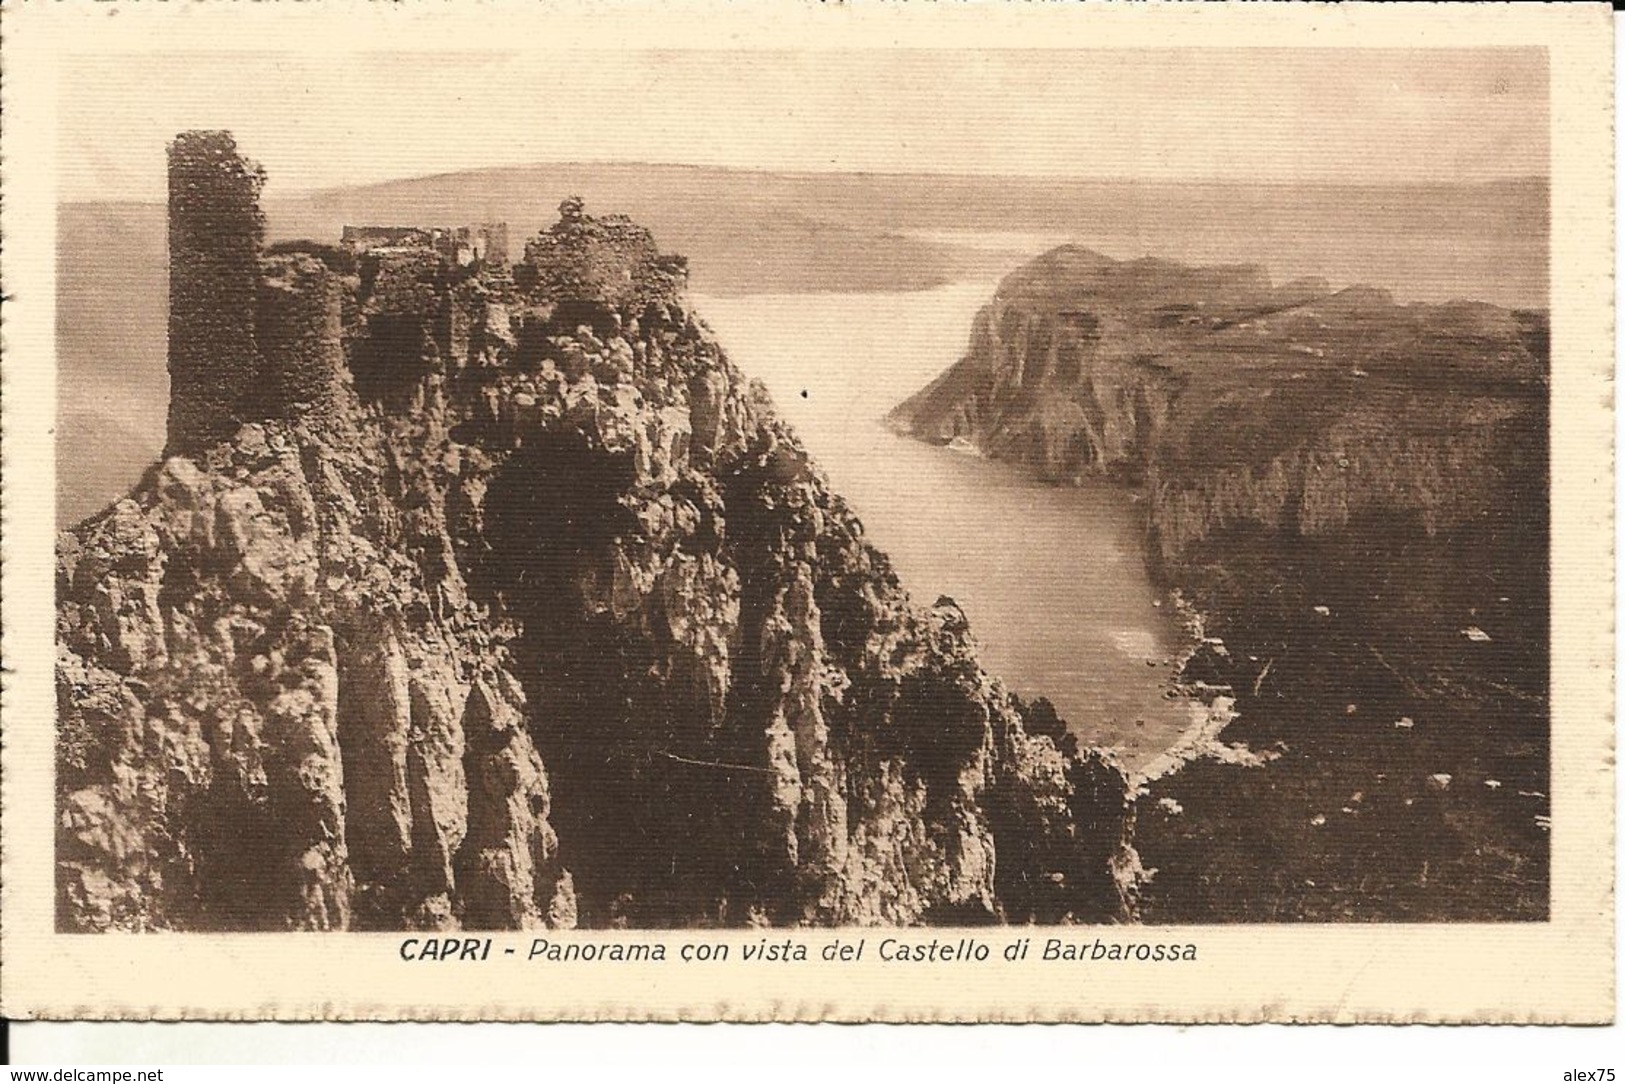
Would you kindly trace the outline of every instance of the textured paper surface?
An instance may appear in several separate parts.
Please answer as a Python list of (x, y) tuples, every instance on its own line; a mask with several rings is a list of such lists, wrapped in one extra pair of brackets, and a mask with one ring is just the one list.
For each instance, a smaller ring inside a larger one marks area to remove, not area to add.
[[(5, 638), (3, 1011), (12, 1018), (331, 1019), (1600, 1022), (1613, 1019), (1613, 568), (1611, 59), (1607, 8), (1084, 9), (973, 5), (960, 8), (783, 6), (769, 13), (712, 5), (419, 8), (142, 7), (120, 5), (15, 8), (6, 33), (4, 531)], [(817, 53), (881, 48), (1156, 49), (1266, 45), (1272, 48), (1546, 48), (1550, 74), (1552, 411), (1552, 754), (1550, 921), (1537, 923), (1054, 929), (537, 932), (556, 941), (665, 944), (665, 964), (525, 963), (532, 933), (494, 933), (492, 959), (482, 964), (402, 962), (403, 934), (58, 934), (53, 901), (53, 565), (55, 206), (66, 180), (59, 172), (61, 74), (137, 64), (184, 67), (193, 54), (242, 51), (342, 66), (364, 53), (519, 53), (543, 63), (565, 50), (725, 50), (746, 62), (771, 63), (776, 50), (818, 71)], [(1197, 944), (1199, 960), (1179, 965), (1002, 960), (1013, 941), (1049, 938)], [(877, 959), (882, 939), (922, 945), (933, 938), (986, 944), (987, 963), (902, 964)], [(767, 938), (806, 946), (807, 964), (742, 963), (739, 950)], [(870, 946), (862, 963), (816, 963), (826, 947), (864, 937)], [(729, 963), (681, 962), (682, 946), (732, 945)]]

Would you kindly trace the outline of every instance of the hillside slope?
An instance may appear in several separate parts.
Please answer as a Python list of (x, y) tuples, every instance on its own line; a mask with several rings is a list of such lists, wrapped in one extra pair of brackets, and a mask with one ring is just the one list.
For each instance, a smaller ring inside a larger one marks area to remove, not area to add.
[(514, 266), (455, 263), (425, 246), (360, 252), (311, 243), (265, 253), (255, 235), (257, 176), (225, 133), (188, 133), (173, 147), (171, 381), (169, 449), (131, 493), (59, 538), (58, 920), (63, 929), (390, 929), (1104, 920), (1129, 915), (1136, 866), (1124, 775), (1099, 754), (1057, 749), (1054, 720), (1027, 711), (981, 669), (963, 616), (949, 599), (918, 607), (758, 388), (750, 388), (682, 297), (687, 268), (624, 218), (593, 219), (574, 201)]

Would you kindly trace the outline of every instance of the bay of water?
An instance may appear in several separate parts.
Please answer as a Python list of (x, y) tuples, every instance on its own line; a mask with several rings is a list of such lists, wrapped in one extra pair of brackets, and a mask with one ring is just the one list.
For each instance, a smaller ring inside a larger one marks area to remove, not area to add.
[(992, 295), (995, 281), (959, 283), (930, 291), (889, 294), (810, 294), (694, 298), (698, 309), (744, 372), (762, 380), (831, 481), (862, 519), (871, 542), (890, 556), (909, 594), (926, 605), (947, 594), (965, 609), (988, 669), (1024, 698), (1047, 696), (1084, 742), (1118, 747), (1128, 765), (1139, 767), (1171, 745), (1193, 720), (1191, 703), (1167, 698), (1173, 657), (1187, 645), (1185, 635), (1158, 599), (1146, 572), (1142, 516), (1133, 493), (1105, 482), (1070, 488), (1038, 483), (1013, 466), (896, 436), (882, 424), (885, 413), (963, 355), (976, 310)]

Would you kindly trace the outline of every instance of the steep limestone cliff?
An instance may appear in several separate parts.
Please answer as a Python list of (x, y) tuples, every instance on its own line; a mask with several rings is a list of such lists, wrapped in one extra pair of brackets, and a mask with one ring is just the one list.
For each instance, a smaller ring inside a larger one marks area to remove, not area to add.
[(1503, 496), (1510, 474), (1542, 466), (1536, 436), (1545, 405), (1545, 314), (1502, 310), (1485, 304), (1399, 305), (1383, 291), (1362, 287), (1334, 291), (1318, 279), (1273, 286), (1257, 267), (1191, 268), (1151, 258), (1121, 262), (1065, 245), (1012, 272), (977, 318), (966, 357), (892, 412), (893, 425), (925, 440), (969, 439), (988, 455), (1025, 464), (1050, 481), (1101, 473), (1144, 485), (1161, 556), (1170, 559), (1213, 533), (1243, 522), (1315, 536), (1337, 533), (1367, 510), (1403, 516), (1431, 533), (1472, 519)]
[[(1105, 757), (1028, 730), (1024, 708), (981, 669), (964, 617), (949, 599), (918, 607), (765, 397), (742, 377), (681, 295), (686, 269), (626, 219), (595, 219), (574, 201), (511, 270), (496, 254), (459, 261), (417, 244), (291, 245), (263, 258), (250, 313), (219, 314), (192, 297), (171, 322), (186, 350), (172, 370), (171, 453), (124, 499), (60, 537), (58, 922), (64, 929), (313, 929), (1104, 920), (1127, 915), (1136, 867), (1123, 774)], [(175, 261), (241, 255), (242, 233), (182, 220)], [(201, 372), (209, 329), (224, 320), (253, 346), (243, 372)], [(200, 154), (233, 177), (257, 175), (223, 133), (188, 133), (187, 184)]]
[(1400, 306), (1385, 291), (1306, 280), (1275, 287), (1258, 267), (1191, 268), (1153, 259), (1120, 262), (1067, 245), (1010, 274), (976, 320), (967, 355), (890, 415), (897, 429), (929, 441), (961, 441), (1061, 484), (1100, 473), (1140, 489), (1155, 574), (1200, 617), (1208, 638), (1183, 666), (1186, 679), (1234, 696), (1238, 714), (1221, 738), (1268, 755), (1206, 761), (1149, 784), (1140, 803), (1139, 851), (1158, 873), (1144, 893), (1146, 918), (1183, 921), (1372, 918), (1537, 918), (1545, 915), (1548, 848), (1547, 316), (1472, 302)]

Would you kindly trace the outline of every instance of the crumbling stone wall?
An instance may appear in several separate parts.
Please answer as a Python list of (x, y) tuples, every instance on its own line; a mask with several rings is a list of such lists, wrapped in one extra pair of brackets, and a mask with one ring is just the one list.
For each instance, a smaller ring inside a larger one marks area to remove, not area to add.
[(289, 254), (263, 260), (256, 315), (256, 336), (265, 380), (243, 394), (244, 411), (262, 419), (312, 417), (321, 422), (335, 422), (342, 412), (340, 398), (344, 383), (345, 363), (342, 322), (343, 281), (320, 260), (311, 255)]
[[(509, 258), (508, 226), (504, 221), (460, 227), (456, 232), (458, 247), (457, 259), (461, 263), (472, 261), (494, 265), (506, 265)], [(468, 259), (463, 259), (465, 251)]]
[(433, 247), (435, 230), (421, 227), (360, 226), (347, 225), (342, 230), (341, 239), (343, 246), (359, 254), (379, 249), (423, 247), (428, 248)]
[(452, 349), (452, 322), (447, 262), (430, 247), (372, 250), (361, 255), (360, 311), (363, 329), (352, 358), (357, 390), (366, 399), (382, 399), (396, 392), (408, 392), (423, 376), (447, 361)]
[(621, 215), (595, 217), (587, 214), (579, 196), (561, 202), (559, 221), (526, 244), (524, 261), (515, 270), (515, 283), (535, 298), (560, 303), (589, 303), (633, 315), (651, 302), (664, 302), (680, 294), (687, 284), (687, 262), (682, 256), (662, 255), (650, 232)]
[(180, 133), (168, 148), (170, 287), (168, 364), (172, 383), (166, 439), (169, 453), (194, 452), (234, 433), (240, 422), (244, 391), (255, 386), (258, 373), (255, 315), (264, 220), (257, 201), (265, 177), (259, 166), (239, 154), (233, 136), (227, 131), (192, 131)]
[(407, 249), (427, 249), (455, 266), (466, 267), (474, 264), (505, 265), (508, 260), (508, 230), (505, 221), (448, 227), (345, 225), (341, 237), (343, 247), (356, 254)]

